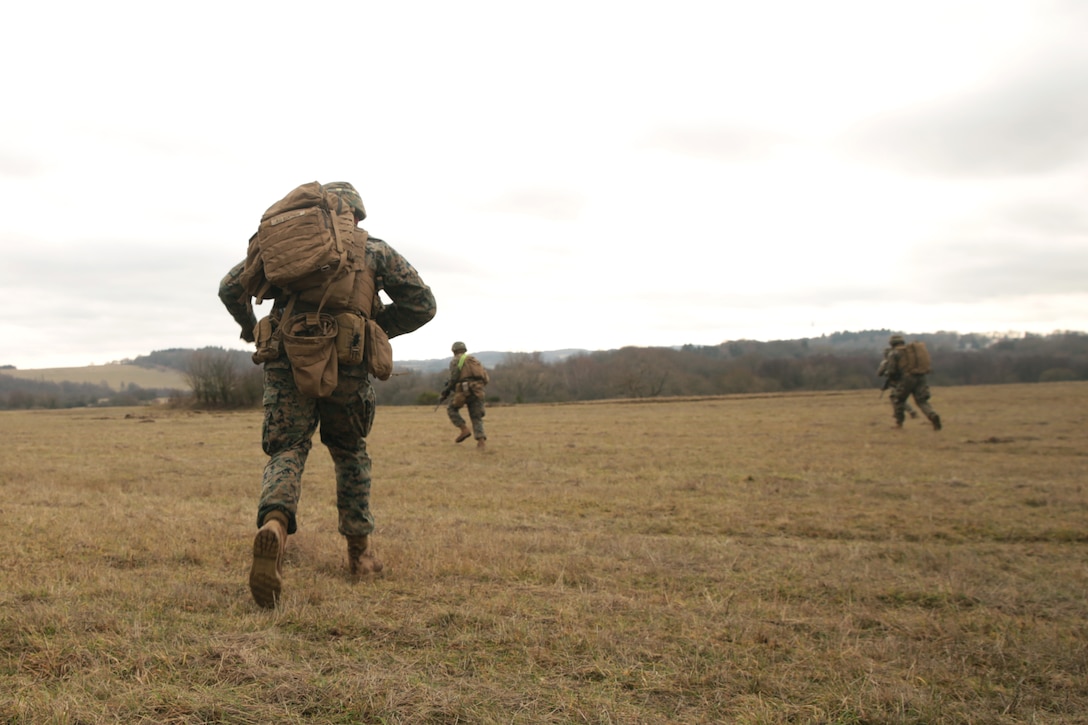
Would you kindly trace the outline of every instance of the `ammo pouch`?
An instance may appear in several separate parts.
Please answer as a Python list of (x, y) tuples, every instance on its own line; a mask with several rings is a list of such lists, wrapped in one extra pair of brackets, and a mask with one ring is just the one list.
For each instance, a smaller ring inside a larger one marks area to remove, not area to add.
[(339, 363), (347, 365), (359, 365), (365, 361), (368, 373), (380, 380), (388, 380), (393, 370), (393, 353), (388, 337), (379, 324), (356, 313), (345, 312), (335, 316), (337, 327), (336, 352)]
[(254, 338), (256, 349), (251, 358), (255, 364), (262, 364), (279, 358), (282, 353), (281, 341), (278, 332), (278, 323), (270, 314), (260, 319), (254, 328)]
[(363, 362), (366, 345), (366, 319), (360, 315), (350, 312), (344, 312), (335, 316), (337, 327), (337, 335), (335, 344), (337, 357), (340, 364), (349, 365), (358, 365)]
[(366, 328), (366, 358), (368, 372), (379, 380), (388, 380), (393, 370), (393, 355), (391, 345), (388, 336), (378, 323), (371, 319), (365, 320)]
[(295, 315), (289, 318), (282, 327), (283, 346), (291, 364), (295, 383), (301, 393), (310, 397), (323, 398), (331, 395), (338, 384), (337, 333), (337, 322), (330, 314), (313, 312)]

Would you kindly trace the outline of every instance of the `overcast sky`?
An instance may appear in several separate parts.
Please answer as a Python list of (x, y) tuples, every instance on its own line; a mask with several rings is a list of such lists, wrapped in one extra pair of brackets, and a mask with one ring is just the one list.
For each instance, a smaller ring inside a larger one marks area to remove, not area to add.
[(32, 368), (101, 364), (169, 348), (247, 347), (216, 295), (220, 278), (240, 259), (264, 209), (299, 183), (347, 180), (359, 189), (369, 212), (363, 227), (401, 252), (435, 291), (439, 312), (430, 325), (392, 342), (399, 360), (446, 357), (452, 340), (464, 340), (471, 351), (524, 351), (784, 339), (875, 328), (920, 332), (1040, 332), (1088, 329), (1088, 4), (1079, 0), (785, 0), (462, 2), (71, 2), (5, 5), (2, 35), (3, 110), (0, 114), (0, 290), (0, 363)]

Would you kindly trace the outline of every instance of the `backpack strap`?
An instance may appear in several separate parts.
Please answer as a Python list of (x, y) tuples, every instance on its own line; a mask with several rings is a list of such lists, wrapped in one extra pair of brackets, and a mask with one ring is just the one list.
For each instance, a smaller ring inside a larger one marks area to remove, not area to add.
[[(339, 264), (338, 269), (342, 274), (347, 267), (348, 251), (341, 237), (339, 229), (335, 219), (343, 210), (344, 201), (339, 194), (334, 194), (337, 198), (337, 206), (335, 214), (329, 208), (332, 229), (337, 251), (339, 254)], [(341, 275), (336, 275), (338, 276), (330, 280), (326, 285), (324, 293), (318, 306), (318, 313), (320, 313), (328, 299), (332, 289), (332, 282)], [(325, 193), (325, 187), (321, 186), (322, 192)], [(325, 199), (327, 203), (327, 195)]]
[(255, 297), (256, 304), (260, 304), (265, 300), (265, 296), (272, 287), (271, 282), (265, 279), (263, 283), (259, 289)]

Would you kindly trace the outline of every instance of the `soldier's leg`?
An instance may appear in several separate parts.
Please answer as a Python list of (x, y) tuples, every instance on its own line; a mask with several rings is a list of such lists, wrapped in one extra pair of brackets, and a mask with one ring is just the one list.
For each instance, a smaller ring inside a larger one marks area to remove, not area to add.
[(458, 404), (456, 397), (447, 405), (447, 415), (452, 424), (456, 427), (460, 428), (465, 426), (465, 420), (460, 412), (463, 402)]
[(329, 450), (335, 468), (339, 533), (346, 537), (350, 571), (354, 574), (381, 571), (382, 565), (374, 555), (371, 538), (374, 530), (374, 520), (370, 509), (371, 471), (371, 460), (367, 452), (365, 439), (372, 426), (376, 409), (374, 391), (364, 370), (356, 366), (340, 369), (338, 385), (330, 399), (318, 401), (321, 441)]
[(926, 381), (922, 377), (914, 387), (913, 396), (918, 407), (931, 423), (935, 430), (941, 430), (942, 425), (940, 417), (929, 403), (930, 395), (930, 390)]
[(483, 400), (474, 396), (467, 401), (467, 405), (472, 425), (472, 430), (474, 438), (478, 440), (486, 440), (486, 435), (483, 422), (485, 415), (485, 405)]
[(264, 374), (264, 405), (265, 411), (262, 434), (262, 448), (269, 457), (263, 472), (257, 522), (260, 527), (269, 511), (282, 510), (287, 516), (287, 534), (293, 534), (297, 529), (297, 505), (300, 497), (301, 478), (318, 422), (315, 400), (301, 394), (295, 385), (290, 366), (283, 360), (284, 366), (280, 366), (280, 361), (266, 364)]
[(290, 368), (271, 363), (266, 365), (264, 394), (265, 412), (262, 434), (262, 446), (269, 458), (264, 470), (257, 519), (258, 531), (253, 543), (253, 560), (249, 578), (250, 589), (255, 602), (264, 608), (273, 608), (279, 601), (283, 585), (282, 562), (288, 535), (297, 529), (296, 516), (301, 477), (317, 422), (316, 411), (312, 401), (300, 395), (295, 387)]
[(901, 381), (895, 385), (891, 392), (891, 400), (893, 411), (893, 416), (896, 427), (902, 427), (905, 417), (905, 402), (909, 392)]
[(466, 405), (466, 399), (464, 393), (457, 391), (454, 395), (447, 407), (447, 413), (448, 417), (453, 424), (459, 428), (459, 433), (454, 442), (460, 443), (472, 435), (471, 431), (468, 427), (464, 418), (460, 413), (460, 409)]

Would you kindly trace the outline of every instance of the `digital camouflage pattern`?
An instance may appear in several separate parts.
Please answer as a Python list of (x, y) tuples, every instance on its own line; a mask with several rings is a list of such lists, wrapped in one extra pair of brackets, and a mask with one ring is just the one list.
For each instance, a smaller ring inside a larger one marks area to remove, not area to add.
[(371, 460), (367, 452), (365, 439), (373, 423), (375, 412), (375, 395), (364, 366), (340, 366), (337, 386), (331, 397), (318, 399), (305, 396), (297, 390), (289, 361), (284, 358), (264, 364), (264, 416), (262, 446), (269, 459), (264, 470), (256, 525), (261, 525), (266, 514), (277, 509), (286, 512), (288, 519), (288, 535), (297, 531), (297, 507), (301, 492), (301, 478), (314, 436), (320, 422), (320, 440), (328, 449), (334, 464), (339, 520), (339, 533), (348, 537), (372, 534), (374, 522), (369, 506), (371, 482)]
[(906, 415), (907, 402), (912, 396), (919, 410), (926, 416), (936, 430), (940, 430), (942, 426), (940, 417), (929, 403), (931, 393), (925, 375), (905, 373), (904, 345), (901, 337), (893, 336), (893, 344), (885, 358), (884, 371), (892, 385), (891, 399), (896, 426), (902, 426)]
[[(889, 347), (884, 349), (882, 361), (878, 368), (876, 373), (878, 377), (885, 377), (888, 364), (888, 356), (892, 349), (893, 348)], [(904, 410), (912, 419), (917, 417), (917, 413), (913, 406), (910, 405), (909, 401), (904, 401)]]
[[(297, 531), (297, 507), (301, 492), (301, 479), (314, 434), (320, 426), (320, 439), (329, 451), (335, 466), (340, 533), (346, 536), (368, 535), (375, 526), (370, 510), (371, 466), (365, 440), (375, 416), (375, 398), (365, 366), (340, 365), (337, 387), (329, 398), (311, 399), (298, 392), (288, 360), (283, 357), (264, 363), (264, 418), (261, 444), (269, 458), (264, 470), (257, 516), (258, 527), (271, 510), (285, 511), (289, 521), (288, 534)], [(384, 289), (391, 302), (374, 310), (373, 318), (391, 338), (414, 331), (433, 318), (437, 309), (433, 294), (412, 265), (384, 241), (371, 237), (367, 242), (366, 261), (375, 271), (378, 289)], [(244, 262), (238, 264), (222, 279), (218, 295), (232, 317), (242, 328), (242, 339), (250, 339), (256, 322), (251, 298), (246, 295), (239, 280)], [(281, 311), (287, 301), (277, 297), (272, 308)]]
[[(464, 343), (457, 342), (452, 348), (456, 355), (451, 360), (445, 390), (454, 393), (447, 407), (447, 415), (453, 425), (460, 428), (467, 424), (460, 411), (462, 407), (467, 407), (474, 438), (478, 441), (487, 440), (483, 420), (486, 414), (485, 403), (486, 386), (488, 379), (486, 371), (480, 362), (473, 355), (468, 355)], [(472, 374), (473, 371), (483, 371), (482, 375)]]
[(331, 191), (337, 194), (355, 210), (357, 219), (362, 222), (366, 217), (365, 208), (361, 197), (353, 185), (347, 182), (333, 182), (328, 184), (323, 185), (327, 191)]

